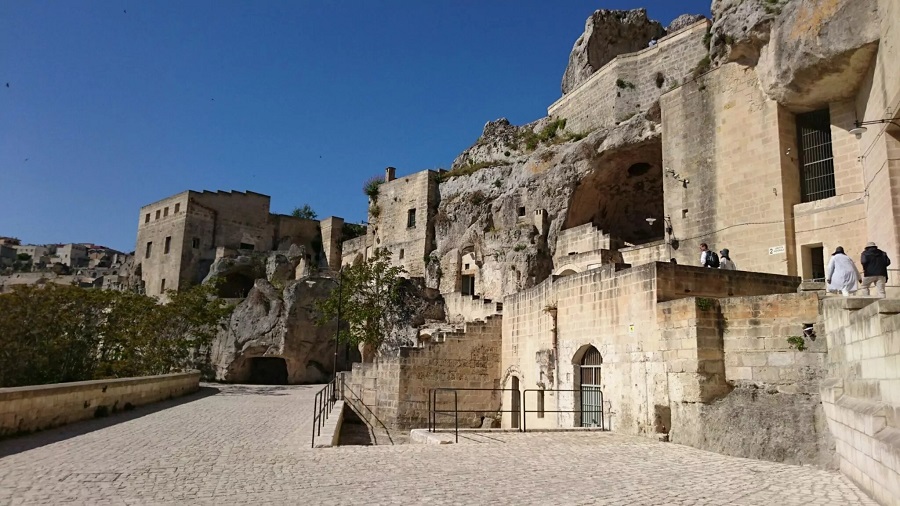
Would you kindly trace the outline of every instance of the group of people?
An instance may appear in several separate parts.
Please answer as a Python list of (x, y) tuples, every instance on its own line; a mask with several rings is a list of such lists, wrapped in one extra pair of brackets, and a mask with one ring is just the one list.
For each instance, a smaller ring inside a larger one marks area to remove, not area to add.
[(870, 295), (870, 288), (874, 283), (878, 297), (884, 298), (886, 296), (885, 285), (888, 279), (887, 268), (890, 264), (890, 260), (887, 254), (878, 248), (874, 242), (868, 242), (861, 256), (861, 263), (863, 267), (862, 276), (851, 258), (845, 254), (844, 249), (838, 245), (826, 268), (826, 281), (828, 292), (839, 292), (846, 296), (854, 294), (859, 290), (865, 290), (865, 295)]
[(727, 270), (736, 270), (736, 265), (730, 258), (730, 253), (728, 248), (720, 250), (719, 255), (709, 249), (707, 243), (700, 243), (700, 265), (705, 267), (722, 269)]
[[(886, 297), (885, 287), (888, 277), (887, 269), (890, 264), (890, 260), (887, 254), (878, 248), (874, 242), (868, 242), (861, 256), (862, 273), (857, 269), (853, 260), (845, 254), (843, 247), (838, 246), (833, 254), (826, 268), (826, 278), (827, 290), (831, 292), (839, 292), (846, 296), (853, 294), (860, 290), (864, 290), (866, 295), (870, 295), (870, 287), (874, 284), (878, 298)], [(730, 258), (729, 249), (721, 249), (718, 256), (709, 249), (707, 243), (700, 243), (700, 265), (705, 267), (732, 270), (736, 270), (735, 264)]]

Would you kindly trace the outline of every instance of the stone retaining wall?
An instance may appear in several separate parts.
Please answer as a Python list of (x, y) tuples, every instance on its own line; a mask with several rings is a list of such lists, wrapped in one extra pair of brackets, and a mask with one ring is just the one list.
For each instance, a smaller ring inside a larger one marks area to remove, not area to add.
[(36, 431), (109, 414), (134, 407), (180, 396), (197, 391), (199, 387), (200, 371), (131, 378), (75, 382), (0, 389), (0, 436)]

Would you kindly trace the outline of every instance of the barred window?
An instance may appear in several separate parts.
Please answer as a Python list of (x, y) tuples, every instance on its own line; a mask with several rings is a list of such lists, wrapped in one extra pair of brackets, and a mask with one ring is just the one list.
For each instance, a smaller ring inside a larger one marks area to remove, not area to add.
[(798, 140), (800, 155), (802, 202), (809, 202), (836, 196), (831, 132), (830, 127), (830, 116), (828, 108), (816, 111), (797, 115)]

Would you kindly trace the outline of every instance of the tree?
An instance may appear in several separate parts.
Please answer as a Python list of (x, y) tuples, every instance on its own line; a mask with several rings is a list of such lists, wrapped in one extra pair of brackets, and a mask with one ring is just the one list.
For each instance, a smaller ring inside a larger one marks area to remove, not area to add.
[(128, 292), (105, 291), (53, 284), (42, 286), (15, 286), (11, 292), (0, 295), (0, 387), (30, 385), (118, 377), (152, 375), (203, 367), (206, 362), (204, 355), (217, 331), (233, 309), (224, 301), (213, 297), (215, 286), (201, 285), (182, 292), (167, 291), (168, 304), (159, 304), (155, 298)]
[(402, 322), (404, 299), (401, 292), (405, 268), (390, 265), (390, 253), (383, 249), (377, 251), (373, 257), (364, 262), (342, 269), (338, 288), (332, 291), (328, 298), (316, 304), (321, 314), (318, 322), (320, 326), (332, 323), (340, 315), (341, 322), (338, 333), (338, 340), (355, 345), (362, 344), (364, 348), (363, 361), (370, 361), (372, 354)]
[(298, 218), (308, 219), (313, 220), (317, 219), (317, 214), (309, 204), (305, 204), (301, 207), (295, 207), (291, 213), (291, 216)]

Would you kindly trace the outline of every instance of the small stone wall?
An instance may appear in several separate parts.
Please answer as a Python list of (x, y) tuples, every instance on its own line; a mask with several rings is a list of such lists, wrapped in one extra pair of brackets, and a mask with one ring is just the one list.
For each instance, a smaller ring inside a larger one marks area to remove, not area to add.
[[(453, 333), (436, 342), (430, 342), (419, 348), (402, 348), (399, 358), (382, 359), (372, 364), (354, 364), (352, 373), (343, 373), (344, 384), (350, 388), (344, 392), (344, 399), (373, 424), (384, 424), (387, 428), (405, 429), (426, 427), (428, 419), (428, 392), (436, 388), (499, 388), (500, 377), (501, 317), (487, 317), (485, 322), (467, 322), (464, 332)], [(469, 413), (460, 413), (460, 427), (481, 426), (481, 417), (496, 413), (500, 408), (499, 393), (487, 391), (460, 391), (458, 395), (458, 409), (478, 411)], [(453, 409), (453, 393), (439, 394), (438, 404), (441, 410)], [(452, 426), (455, 420), (450, 416), (440, 416), (437, 421), (441, 426)]]
[(155, 376), (76, 382), (0, 389), (0, 436), (36, 431), (108, 414), (138, 406), (185, 395), (199, 390), (200, 371)]
[[(669, 365), (671, 409), (671, 441), (729, 455), (796, 464), (808, 464), (834, 469), (834, 442), (828, 429), (818, 389), (819, 381), (823, 376), (826, 350), (818, 309), (819, 301), (815, 293), (803, 293), (719, 299), (687, 299), (660, 304), (660, 324), (665, 343), (671, 350), (662, 352)], [(806, 347), (803, 351), (793, 348), (787, 339), (792, 336), (803, 336), (803, 328), (812, 322), (819, 331), (816, 339), (806, 339)]]
[(823, 303), (828, 349), (828, 376), (822, 384), (821, 392), (828, 424), (837, 442), (837, 453), (840, 459), (840, 470), (859, 486), (882, 504), (900, 504), (900, 299), (851, 298), (827, 298)]

